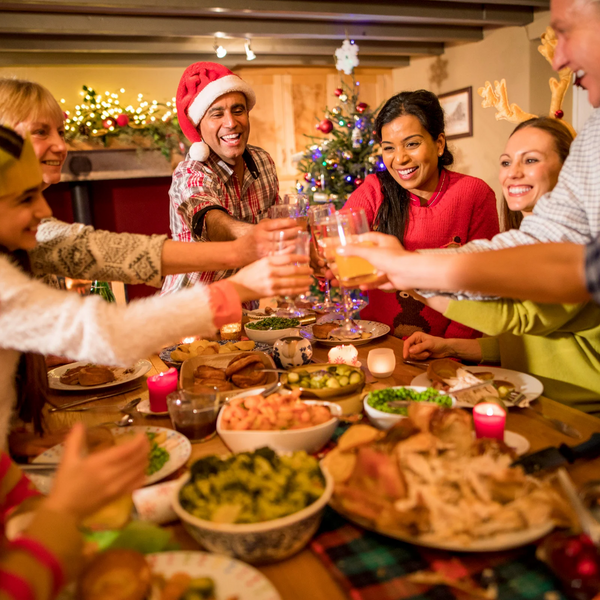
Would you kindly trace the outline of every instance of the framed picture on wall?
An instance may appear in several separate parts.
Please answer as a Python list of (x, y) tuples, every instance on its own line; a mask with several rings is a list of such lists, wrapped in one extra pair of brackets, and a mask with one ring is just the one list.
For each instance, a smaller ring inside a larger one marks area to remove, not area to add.
[(438, 95), (439, 100), (445, 114), (446, 128), (446, 139), (454, 139), (473, 136), (472, 94), (472, 87), (468, 87), (452, 92)]

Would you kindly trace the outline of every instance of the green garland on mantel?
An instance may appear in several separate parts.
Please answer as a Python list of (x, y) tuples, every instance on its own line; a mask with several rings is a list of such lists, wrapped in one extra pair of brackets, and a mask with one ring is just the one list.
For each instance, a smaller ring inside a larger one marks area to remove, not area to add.
[[(168, 102), (146, 101), (141, 93), (137, 95), (137, 106), (132, 105), (122, 106), (118, 93), (111, 92), (99, 93), (87, 85), (83, 85), (82, 102), (70, 110), (65, 110), (65, 138), (70, 147), (75, 150), (86, 150), (100, 148), (122, 148), (159, 149), (168, 160), (174, 154), (185, 155), (187, 150), (187, 141), (180, 131), (176, 112), (175, 98)], [(120, 93), (126, 92), (121, 88)]]

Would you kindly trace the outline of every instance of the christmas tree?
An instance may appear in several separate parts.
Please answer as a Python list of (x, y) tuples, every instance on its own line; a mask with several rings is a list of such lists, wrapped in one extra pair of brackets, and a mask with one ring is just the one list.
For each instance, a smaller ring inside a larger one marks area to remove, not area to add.
[(297, 183), (297, 189), (308, 194), (311, 202), (331, 200), (340, 208), (354, 190), (363, 182), (366, 175), (385, 168), (380, 155), (374, 129), (375, 111), (371, 110), (368, 104), (359, 101), (359, 84), (353, 79), (352, 87), (342, 81), (341, 87), (335, 90), (337, 104), (330, 109), (326, 107), (323, 118), (318, 121), (316, 128), (328, 138), (304, 134), (310, 141), (297, 168), (304, 175), (304, 182)]

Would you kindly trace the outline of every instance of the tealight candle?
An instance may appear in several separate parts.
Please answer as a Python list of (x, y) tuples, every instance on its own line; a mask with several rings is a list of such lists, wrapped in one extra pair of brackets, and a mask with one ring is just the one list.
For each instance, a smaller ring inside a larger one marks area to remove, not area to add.
[(506, 411), (497, 404), (489, 402), (482, 402), (473, 406), (473, 416), (476, 438), (494, 438), (503, 441), (506, 417)]
[(358, 352), (355, 346), (351, 344), (347, 345), (342, 345), (331, 348), (328, 354), (328, 361), (332, 364), (345, 364), (353, 366), (361, 366), (358, 362)]
[(147, 378), (147, 382), (149, 397), (150, 410), (153, 412), (165, 412), (168, 410), (166, 397), (170, 394), (176, 391), (178, 380), (178, 373), (176, 369), (172, 367), (169, 370)]
[(368, 355), (368, 360), (367, 362), (369, 370), (374, 377), (381, 378), (390, 377), (394, 371), (396, 364), (396, 358), (393, 349), (385, 348), (381, 348), (379, 349), (371, 350)]
[(224, 325), (220, 328), (220, 334), (222, 340), (240, 340), (241, 336), (242, 327), (241, 322), (237, 322)]

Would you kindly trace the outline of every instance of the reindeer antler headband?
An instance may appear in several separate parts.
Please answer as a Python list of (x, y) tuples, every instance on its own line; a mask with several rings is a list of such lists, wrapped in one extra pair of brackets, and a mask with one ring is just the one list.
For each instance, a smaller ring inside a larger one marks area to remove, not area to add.
[[(499, 82), (494, 80), (494, 87), (489, 81), (485, 81), (485, 86), (478, 89), (478, 93), (483, 99), (482, 105), (484, 108), (495, 107), (497, 111), (495, 116), (496, 120), (507, 120), (514, 123), (519, 123), (537, 116), (523, 111), (517, 104), (509, 104), (505, 78)], [(561, 120), (563, 116), (562, 105), (568, 88), (572, 80), (572, 71), (568, 68), (564, 68), (558, 71), (559, 80), (553, 77), (549, 81), (552, 96), (549, 116)], [(552, 64), (555, 48), (557, 44), (557, 40), (554, 30), (548, 27), (541, 37), (542, 44), (538, 47), (538, 51)], [(574, 136), (575, 132), (568, 122), (562, 121)]]

